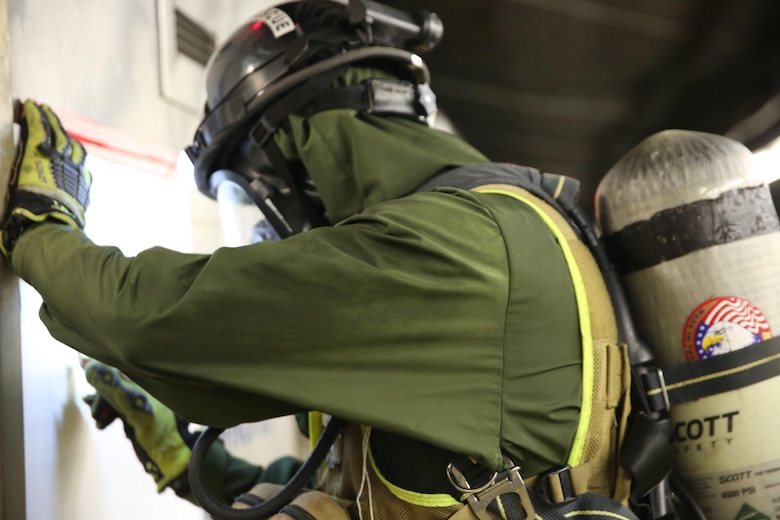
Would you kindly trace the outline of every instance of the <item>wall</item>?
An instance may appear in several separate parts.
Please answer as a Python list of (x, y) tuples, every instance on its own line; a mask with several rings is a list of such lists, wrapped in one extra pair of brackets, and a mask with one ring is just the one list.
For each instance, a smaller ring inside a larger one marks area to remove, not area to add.
[[(19, 98), (32, 97), (152, 142), (178, 149), (191, 137), (198, 121), (198, 112), (161, 98), (159, 91), (157, 21), (157, 4), (155, 0), (72, 0), (65, 2), (54, 0), (9, 0), (9, 26), (11, 45), (12, 93)], [(268, 1), (229, 0), (180, 0), (176, 3), (184, 11), (202, 20), (220, 38), (253, 13), (261, 9)]]
[[(22, 422), (21, 367), (18, 282), (5, 262), (0, 262), (0, 519), (25, 518), (24, 483), (23, 432), (19, 426)], [(0, 38), (0, 214), (4, 213), (10, 167), (13, 157), (12, 119), (11, 108), (9, 43), (7, 38)], [(7, 35), (7, 6), (5, 0), (0, 0), (0, 34)]]
[[(11, 97), (30, 97), (116, 129), (132, 137), (176, 150), (187, 144), (199, 119), (198, 111), (160, 95), (158, 66), (157, 3), (153, 0), (119, 0), (108, 2), (96, 0), (9, 0), (8, 5), (8, 36), (10, 43)], [(178, 499), (169, 490), (158, 496), (152, 480), (143, 473), (118, 423), (98, 433), (81, 398), (90, 391), (77, 364), (74, 352), (52, 340), (41, 326), (35, 314), (39, 301), (34, 291), (22, 285), (22, 364), (25, 464), (15, 470), (4, 465), (2, 490), (7, 492), (14, 477), (26, 483), (26, 518), (61, 520), (163, 518), (196, 519), (207, 518), (203, 512)], [(88, 231), (93, 238), (112, 243), (123, 241), (129, 249), (146, 246), (146, 242), (134, 243), (124, 228), (147, 218), (146, 230), (154, 228), (154, 212), (177, 211), (186, 219), (178, 225), (192, 229), (192, 233), (180, 233), (172, 243), (170, 236), (147, 233), (144, 239), (179, 249), (205, 252), (219, 245), (214, 204), (193, 191), (191, 180), (174, 176), (162, 180), (147, 173), (95, 163), (96, 185), (100, 177), (108, 179), (95, 194), (90, 215), (100, 215), (102, 229), (89, 223)], [(229, 431), (228, 443), (235, 453), (262, 464), (279, 453), (302, 452), (291, 422), (283, 420)], [(181, 0), (176, 3), (186, 13), (201, 19), (220, 39), (244, 19), (268, 2)], [(3, 406), (3, 424), (18, 420)], [(14, 460), (6, 450), (0, 463)], [(21, 520), (16, 516), (4, 517), (0, 509), (0, 520)]]
[[(103, 431), (96, 430), (83, 397), (95, 392), (84, 379), (76, 352), (52, 339), (36, 315), (41, 299), (30, 286), (21, 284), (21, 323), (27, 504), (27, 518), (60, 520), (128, 520), (142, 518), (179, 518), (183, 520), (199, 520), (205, 518), (203, 512), (168, 491), (158, 496), (153, 480), (145, 474), (124, 434), (121, 423), (116, 421)], [(174, 180), (156, 177), (144, 172), (122, 168), (93, 158), (87, 162), (95, 178), (86, 231), (97, 243), (115, 244), (130, 256), (145, 247), (164, 244), (176, 249), (189, 249), (188, 233), (175, 232), (188, 229), (187, 190), (176, 189)], [(154, 212), (139, 212), (133, 219), (121, 218), (132, 213), (140, 196), (150, 208), (165, 207), (171, 214), (162, 225), (156, 225)], [(145, 230), (142, 234), (134, 233), (132, 228)]]

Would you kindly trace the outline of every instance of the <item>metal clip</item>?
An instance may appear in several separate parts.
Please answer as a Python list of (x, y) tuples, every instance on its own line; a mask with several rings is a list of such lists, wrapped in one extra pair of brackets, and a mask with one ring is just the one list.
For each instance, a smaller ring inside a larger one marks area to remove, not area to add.
[(494, 472), (490, 479), (483, 485), (475, 488), (471, 487), (471, 485), (460, 470), (451, 463), (446, 467), (446, 473), (449, 480), (454, 488), (465, 495), (476, 493), (486, 489), (495, 483), (495, 480), (498, 475), (498, 472)]
[(666, 384), (663, 371), (657, 367), (656, 369), (658, 378), (660, 382), (661, 390), (666, 412), (670, 411), (671, 407)]
[[(671, 407), (664, 374), (661, 368), (657, 367), (651, 367), (640, 369), (639, 375), (639, 379), (643, 388), (643, 391), (647, 397), (647, 406), (653, 412), (668, 412)], [(659, 395), (663, 404), (662, 409), (656, 399)]]
[(453, 486), (464, 494), (464, 498), (475, 515), (481, 520), (495, 520), (487, 513), (487, 508), (492, 501), (501, 495), (508, 493), (514, 493), (518, 495), (523, 510), (525, 514), (525, 520), (533, 520), (535, 516), (535, 511), (524, 482), (520, 474), (520, 467), (513, 464), (510, 460), (506, 459), (510, 467), (506, 478), (496, 482), (498, 473), (494, 473), (489, 482), (477, 488), (471, 488), (462, 473), (450, 464), (447, 468), (447, 473)]

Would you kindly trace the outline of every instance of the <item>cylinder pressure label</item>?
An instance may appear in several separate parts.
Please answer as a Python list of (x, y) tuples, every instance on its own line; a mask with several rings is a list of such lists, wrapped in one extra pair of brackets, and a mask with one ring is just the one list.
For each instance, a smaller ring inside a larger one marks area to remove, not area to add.
[(764, 464), (748, 468), (740, 468), (717, 474), (683, 479), (686, 486), (708, 519), (751, 520), (780, 520), (780, 460)]
[(741, 349), (772, 337), (771, 330), (764, 314), (752, 303), (739, 297), (726, 296), (712, 298), (699, 305), (687, 318), (683, 332), (683, 347), (686, 361), (694, 361)]

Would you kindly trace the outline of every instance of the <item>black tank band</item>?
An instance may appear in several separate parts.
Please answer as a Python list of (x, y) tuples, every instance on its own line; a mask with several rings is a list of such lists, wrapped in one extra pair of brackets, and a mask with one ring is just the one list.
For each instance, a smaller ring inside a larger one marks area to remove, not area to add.
[(606, 245), (619, 272), (624, 275), (662, 263), (708, 247), (724, 244), (780, 230), (780, 222), (769, 191), (765, 186), (741, 188), (724, 193), (716, 199), (702, 200), (658, 212), (649, 219), (634, 223), (605, 237)]

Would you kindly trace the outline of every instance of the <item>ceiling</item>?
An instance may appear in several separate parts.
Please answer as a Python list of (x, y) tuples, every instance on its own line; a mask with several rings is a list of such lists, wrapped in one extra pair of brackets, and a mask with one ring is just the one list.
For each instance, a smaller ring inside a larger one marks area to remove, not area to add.
[(385, 0), (388, 4), (405, 9), (421, 8), (437, 13), (444, 23), (444, 37), (438, 48), (426, 55), (440, 107), (463, 136), (492, 159), (534, 166), (540, 170), (570, 175), (582, 180), (582, 205), (590, 211), (594, 190), (600, 178), (625, 152), (651, 133), (672, 127), (730, 135), (755, 149), (780, 134), (780, 82), (780, 1), (769, 0)]

